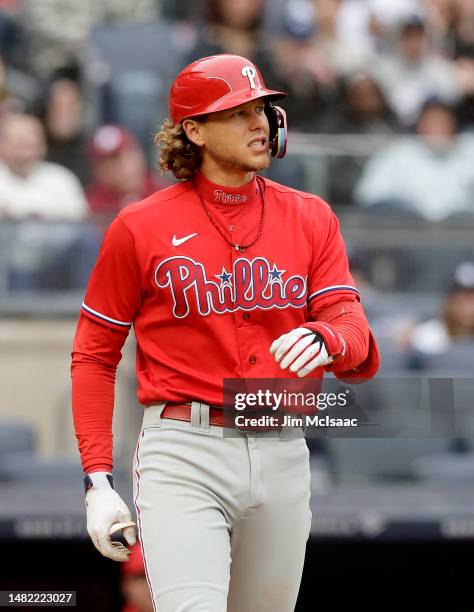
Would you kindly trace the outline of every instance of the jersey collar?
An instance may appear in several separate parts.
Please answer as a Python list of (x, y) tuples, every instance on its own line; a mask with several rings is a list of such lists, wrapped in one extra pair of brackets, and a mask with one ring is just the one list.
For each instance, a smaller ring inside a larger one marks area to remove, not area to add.
[(259, 197), (259, 190), (255, 175), (247, 184), (239, 187), (231, 187), (218, 185), (208, 180), (202, 173), (198, 172), (194, 179), (195, 184), (202, 196), (207, 202), (217, 206), (230, 207), (241, 206), (251, 202)]

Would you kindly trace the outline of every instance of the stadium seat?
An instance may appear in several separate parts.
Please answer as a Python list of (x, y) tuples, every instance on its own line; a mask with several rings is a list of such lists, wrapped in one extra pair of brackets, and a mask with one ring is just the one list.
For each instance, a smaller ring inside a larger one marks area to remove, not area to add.
[(40, 457), (33, 452), (23, 451), (25, 452), (14, 452), (5, 454), (1, 457), (0, 464), (0, 480), (27, 483), (46, 483), (50, 482), (59, 483), (78, 482), (80, 487), (83, 476), (82, 468), (78, 457), (74, 459), (67, 457), (57, 456), (53, 458), (47, 459)]
[(14, 452), (33, 452), (36, 445), (34, 428), (30, 424), (20, 421), (2, 419), (4, 420), (0, 420), (0, 457), (6, 454)]
[(361, 483), (375, 481), (411, 480), (417, 477), (419, 473), (415, 468), (415, 461), (422, 457), (448, 452), (450, 447), (450, 440), (445, 438), (332, 438), (329, 442), (330, 463), (332, 467), (333, 476), (338, 484)]
[(439, 377), (473, 377), (474, 373), (474, 340), (453, 342), (447, 350), (441, 353), (429, 355), (426, 356), (427, 375), (434, 378)]
[(474, 482), (474, 452), (462, 454), (440, 454), (421, 457), (414, 460), (412, 467), (413, 472), (416, 477), (425, 481), (445, 483), (468, 482), (471, 487)]
[[(454, 428), (447, 430), (445, 435), (443, 429), (433, 429), (433, 416), (430, 410), (430, 390), (427, 380), (412, 372), (401, 369), (393, 370), (393, 375), (386, 376), (382, 373), (372, 380), (361, 385), (350, 385), (353, 397), (351, 410), (334, 407), (330, 416), (337, 417), (355, 416), (359, 419), (356, 429), (335, 427), (326, 430), (326, 454), (334, 479), (339, 483), (366, 482), (384, 480), (401, 480), (414, 478), (412, 466), (414, 460), (420, 457), (450, 451), (451, 441), (456, 434)], [(328, 391), (329, 387), (324, 386), (324, 390)]]
[[(93, 30), (91, 37), (90, 55), (86, 60), (89, 67), (85, 74), (90, 74), (90, 87), (100, 86), (96, 96), (102, 108), (98, 118), (98, 123), (117, 123), (123, 125), (135, 134), (150, 155), (153, 144), (152, 136), (167, 114), (167, 101), (169, 85), (174, 77), (183, 66), (182, 52), (177, 44), (177, 37), (173, 36), (174, 29), (172, 24), (163, 22), (148, 25), (120, 23), (100, 25)], [(101, 83), (94, 82), (94, 68), (100, 64), (104, 77)]]

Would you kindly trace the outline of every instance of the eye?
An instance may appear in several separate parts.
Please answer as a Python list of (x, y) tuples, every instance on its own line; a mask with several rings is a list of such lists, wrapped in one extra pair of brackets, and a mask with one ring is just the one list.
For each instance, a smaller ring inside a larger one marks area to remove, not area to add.
[(256, 112), (261, 114), (263, 111), (264, 113), (265, 107), (263, 106), (260, 106), (256, 107)]
[(232, 116), (240, 117), (243, 116), (244, 112), (243, 110), (236, 110), (238, 111), (234, 111), (231, 115)]

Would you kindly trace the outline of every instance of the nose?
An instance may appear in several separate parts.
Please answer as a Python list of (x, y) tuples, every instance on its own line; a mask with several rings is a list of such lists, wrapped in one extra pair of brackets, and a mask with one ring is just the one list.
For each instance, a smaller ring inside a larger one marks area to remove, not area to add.
[(257, 108), (252, 111), (251, 118), (250, 129), (253, 131), (259, 130), (268, 131), (268, 120), (266, 115), (263, 111), (259, 111)]

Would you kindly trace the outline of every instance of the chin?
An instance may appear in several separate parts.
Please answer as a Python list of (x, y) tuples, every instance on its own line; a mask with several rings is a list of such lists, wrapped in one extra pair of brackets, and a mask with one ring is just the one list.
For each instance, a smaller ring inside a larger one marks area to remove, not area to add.
[(260, 155), (251, 161), (249, 161), (245, 170), (248, 171), (257, 171), (265, 169), (270, 166), (270, 157), (269, 153), (265, 153)]

